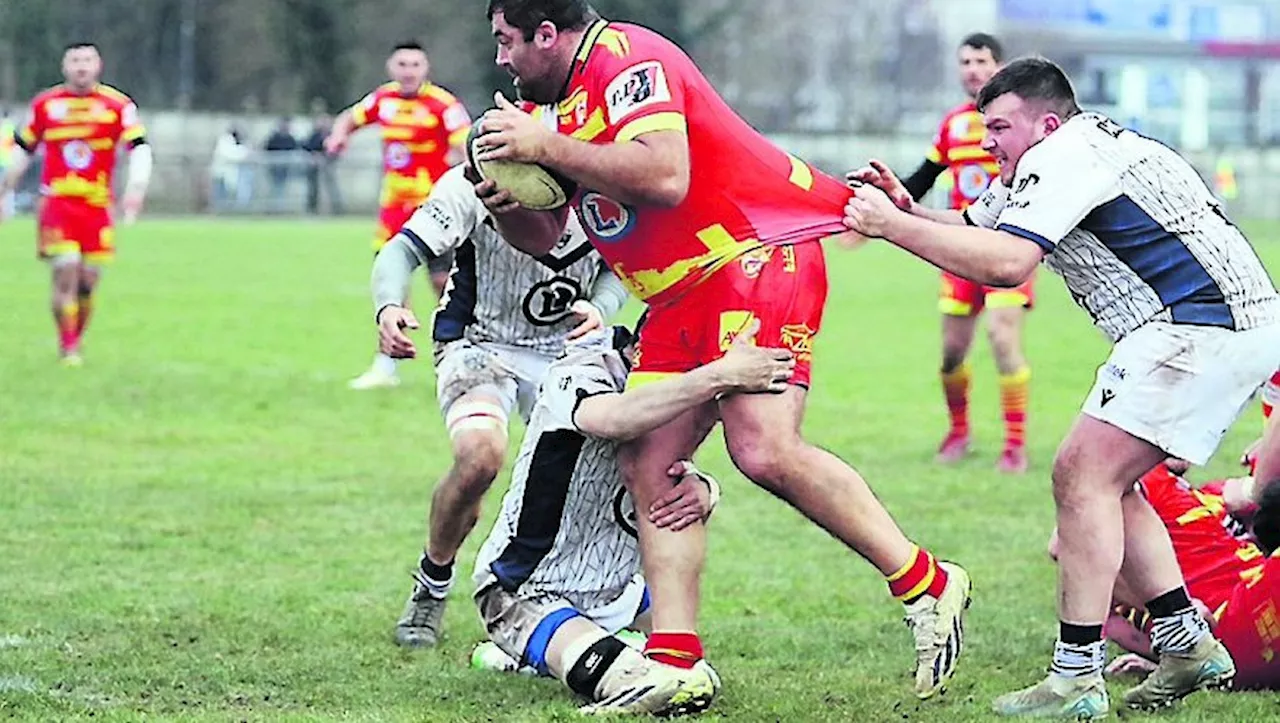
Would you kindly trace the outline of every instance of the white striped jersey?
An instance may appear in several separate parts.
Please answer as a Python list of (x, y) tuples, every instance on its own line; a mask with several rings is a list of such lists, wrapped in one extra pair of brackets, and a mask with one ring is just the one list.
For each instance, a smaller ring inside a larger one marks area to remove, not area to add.
[(965, 212), (969, 223), (1015, 234), (1038, 244), (1046, 251), (1045, 264), (1062, 276), (1072, 296), (1114, 342), (1151, 320), (1243, 330), (1280, 322), (1280, 306), (1275, 287), (1247, 238), (1226, 216), (1217, 200), (1190, 163), (1166, 146), (1120, 126), (1105, 116), (1086, 111), (1073, 117), (1021, 156), (1011, 187), (996, 182)]
[(565, 334), (577, 324), (568, 309), (578, 299), (589, 299), (596, 281), (620, 284), (594, 250), (572, 213), (559, 244), (547, 255), (535, 258), (510, 246), (496, 231), (495, 224), (463, 174), (463, 167), (457, 166), (446, 172), (433, 188), (427, 201), (419, 207), (399, 232), (425, 264), (427, 252), (439, 256), (454, 250), (455, 260), (448, 284), (433, 317), (433, 341), (445, 343), (465, 338), (473, 342), (498, 342), (557, 356), (564, 348)]
[(571, 351), (552, 365), (545, 377), (514, 467), (511, 485), (503, 499), (500, 513), (476, 560), (475, 579), (478, 585), (491, 573), (508, 593), (557, 595), (573, 601), (614, 599), (640, 569), (633, 505), (624, 487), (613, 441), (590, 436), (577, 429), (573, 416), (581, 400), (592, 395), (623, 392), (625, 374), (612, 374), (604, 358), (613, 351)]

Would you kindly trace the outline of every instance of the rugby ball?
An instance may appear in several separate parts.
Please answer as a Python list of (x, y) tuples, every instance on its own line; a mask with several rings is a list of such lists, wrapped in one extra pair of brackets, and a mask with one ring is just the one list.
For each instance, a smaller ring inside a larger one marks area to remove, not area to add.
[(544, 211), (557, 209), (566, 205), (576, 189), (571, 181), (559, 174), (538, 164), (507, 161), (476, 161), (477, 143), (481, 135), (476, 124), (471, 130), (466, 142), (467, 160), (482, 180), (493, 180), (499, 189), (508, 191), (514, 200), (527, 209)]

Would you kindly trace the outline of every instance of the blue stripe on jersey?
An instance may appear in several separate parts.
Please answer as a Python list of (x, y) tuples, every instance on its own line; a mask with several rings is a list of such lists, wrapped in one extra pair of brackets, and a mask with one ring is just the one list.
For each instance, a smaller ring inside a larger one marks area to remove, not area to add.
[(476, 265), (476, 252), (474, 244), (469, 239), (457, 249), (455, 255), (454, 269), (451, 275), (447, 301), (443, 307), (437, 310), (434, 319), (432, 336), (435, 341), (442, 342), (456, 341), (463, 338), (466, 327), (476, 322), (475, 311), (478, 293), (478, 283)]
[(582, 434), (571, 430), (553, 430), (540, 434), (530, 461), (515, 533), (490, 567), (503, 589), (512, 594), (531, 577), (536, 568), (551, 550), (559, 531), (569, 488), (585, 439)]
[(541, 675), (545, 676), (550, 675), (546, 660), (546, 652), (553, 637), (560, 627), (573, 618), (581, 617), (580, 613), (571, 607), (565, 607), (554, 611), (540, 620), (532, 632), (523, 652), (521, 662), (525, 665), (534, 669)]
[(1153, 289), (1164, 306), (1170, 309), (1174, 323), (1234, 327), (1234, 320), (1222, 290), (1182, 239), (1162, 226), (1126, 195), (1122, 195), (1092, 210), (1079, 224), (1080, 228), (1093, 234), (1143, 281)]
[(1054, 249), (1054, 243), (1042, 236), (1026, 229), (1006, 223), (998, 225), (996, 230), (1009, 233), (1034, 242), (1042, 248), (1047, 253), (1051, 253)]

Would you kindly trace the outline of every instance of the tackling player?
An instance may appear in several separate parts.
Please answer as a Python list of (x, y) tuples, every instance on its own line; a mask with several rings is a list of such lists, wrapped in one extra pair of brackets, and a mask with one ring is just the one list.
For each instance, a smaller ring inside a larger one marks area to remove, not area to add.
[[(906, 537), (858, 473), (839, 458), (802, 440), (800, 428), (811, 371), (812, 345), (820, 327), (827, 285), (821, 240), (842, 232), (841, 209), (851, 194), (841, 183), (772, 145), (729, 108), (689, 58), (670, 41), (645, 28), (602, 20), (584, 0), (489, 0), (488, 11), (498, 48), (497, 63), (511, 74), (524, 101), (556, 104), (554, 126), (528, 115), (504, 99), (482, 119), (480, 158), (541, 163), (574, 180), (579, 187), (572, 205), (594, 245), (616, 273), (650, 307), (629, 385), (638, 386), (688, 371), (722, 356), (736, 335), (758, 320), (760, 344), (791, 349), (798, 361), (788, 389), (776, 395), (730, 395), (685, 414), (624, 446), (618, 454), (637, 507), (647, 509), (670, 487), (666, 472), (676, 460), (690, 458), (719, 414), (731, 459), (747, 477), (779, 496), (872, 563), (885, 576), (891, 593), (906, 606), (906, 619), (916, 641), (916, 693), (923, 699), (938, 693), (952, 675), (963, 644), (962, 618), (969, 601), (970, 579), (961, 567), (940, 562)], [(654, 599), (654, 632), (648, 643), (650, 656), (677, 665), (693, 665), (704, 654), (696, 630), (700, 572), (705, 556), (705, 530), (698, 524), (677, 532), (659, 530), (642, 517), (639, 525), (644, 571)], [(570, 209), (538, 213), (521, 208), (491, 182), (476, 186), (509, 242), (536, 256), (555, 245)]]
[[(999, 288), (977, 283), (943, 270), (939, 310), (942, 315), (943, 347), (941, 370), (942, 385), (951, 425), (938, 450), (939, 462), (954, 463), (969, 453), (970, 444), (968, 409), (971, 372), (966, 361), (975, 333), (979, 316), (985, 308), (988, 336), (999, 373), (1000, 396), (1005, 426), (1005, 444), (996, 468), (1005, 473), (1024, 473), (1027, 468), (1025, 432), (1030, 371), (1022, 349), (1021, 333), (1024, 317), (1033, 304), (1033, 277), (1016, 288)], [(964, 38), (957, 52), (961, 82), (970, 99), (946, 114), (922, 165), (902, 183), (917, 202), (931, 189), (938, 176), (947, 171), (951, 178), (950, 207), (962, 211), (980, 197), (999, 170), (994, 158), (982, 145), (986, 130), (974, 100), (984, 84), (998, 71), (1003, 58), (1002, 46), (991, 34), (977, 33)]]
[(1248, 240), (1228, 218), (1195, 169), (1168, 147), (1125, 129), (1106, 117), (1079, 109), (1070, 80), (1058, 66), (1041, 58), (1022, 58), (1007, 65), (985, 85), (977, 98), (988, 133), (984, 146), (1000, 162), (1000, 180), (963, 213), (919, 207), (891, 172), (878, 163), (853, 175), (870, 186), (859, 188), (848, 209), (848, 225), (865, 236), (884, 238), (934, 264), (975, 281), (1011, 288), (1027, 280), (1041, 261), (1063, 276), (1071, 295), (1115, 344), (1053, 466), (1053, 491), (1061, 543), (1059, 570), (1059, 632), (1049, 676), (1037, 685), (997, 698), (995, 708), (1003, 715), (1073, 718), (1104, 715), (1110, 704), (1102, 678), (1106, 647), (1101, 631), (1109, 613), (1113, 584), (1123, 565), (1143, 606), (1153, 614), (1152, 641), (1161, 658), (1155, 674), (1123, 695), (1127, 708), (1161, 708), (1197, 689), (1219, 685), (1235, 673), (1231, 658), (1193, 607), (1163, 525), (1134, 490), (1134, 482), (1168, 455), (1203, 464), (1256, 390), (1280, 365), (1280, 297)]
[[(1175, 459), (1156, 467), (1139, 481), (1139, 489), (1166, 527), (1191, 597), (1204, 604), (1215, 634), (1231, 654), (1237, 669), (1232, 688), (1280, 690), (1280, 557), (1276, 557), (1276, 522), (1280, 520), (1280, 495), (1273, 495), (1261, 508), (1252, 502), (1252, 477), (1212, 482), (1195, 490), (1180, 474), (1188, 466)], [(1147, 659), (1155, 660), (1150, 643), (1150, 615), (1132, 594), (1123, 570), (1115, 588), (1118, 608), (1107, 621), (1107, 638)], [(1252, 527), (1261, 533), (1257, 539), (1239, 537), (1231, 531), (1249, 527), (1240, 523), (1251, 517)], [(1057, 536), (1050, 544), (1050, 556), (1057, 558)], [(1133, 667), (1130, 661), (1117, 660), (1112, 667)]]
[(376, 257), (372, 282), (382, 350), (394, 358), (410, 358), (418, 351), (404, 331), (419, 325), (405, 305), (413, 270), (442, 256), (455, 255), (455, 272), (432, 324), (438, 403), (450, 437), (453, 465), (432, 492), (428, 537), (420, 557), (414, 587), (394, 631), (397, 643), (408, 646), (431, 646), (438, 640), (446, 597), (453, 583), (453, 564), (459, 548), (477, 520), (484, 495), (502, 467), (508, 447), (508, 418), (515, 408), (527, 422), (537, 388), (552, 361), (563, 352), (565, 342), (602, 326), (626, 301), (626, 291), (601, 260), (576, 224), (570, 225), (555, 248), (537, 259), (521, 253), (501, 239), (461, 165), (446, 172), (425, 202)]
[[(376, 89), (336, 118), (331, 132), (324, 142), (325, 152), (336, 155), (344, 149), (351, 134), (362, 127), (377, 124), (381, 129), (383, 148), (383, 185), (380, 203), (381, 208), (373, 246), (375, 254), (386, 244), (424, 201), (439, 178), (451, 167), (461, 163), (464, 158), (463, 146), (470, 129), (470, 118), (464, 106), (448, 91), (428, 81), (429, 64), (426, 52), (418, 42), (404, 42), (395, 47), (387, 62), (387, 71), (392, 80)], [(350, 382), (351, 388), (360, 390), (399, 385), (395, 361), (380, 352), (367, 372)], [(442, 293), (453, 261), (448, 254), (431, 259), (428, 266), (431, 282), (438, 298)]]
[[(614, 634), (627, 627), (644, 627), (647, 602), (635, 529), (636, 510), (625, 490), (616, 454), (618, 442), (638, 437), (724, 394), (777, 391), (785, 386), (796, 365), (790, 350), (753, 347), (756, 324), (738, 337), (723, 357), (693, 371), (624, 392), (634, 342), (625, 328), (603, 330), (568, 348), (565, 357), (553, 364), (543, 384), (498, 519), (478, 555), (475, 568), (476, 602), (490, 639), (516, 662), (562, 680), (571, 690), (595, 702), (589, 712), (625, 711), (667, 714), (695, 712), (708, 706), (720, 681), (704, 662), (689, 669), (659, 663), (628, 647)], [(682, 525), (703, 522), (719, 493), (714, 481), (703, 482), (689, 462), (673, 465), (663, 496), (647, 519), (678, 530)]]
[(152, 168), (152, 153), (134, 103), (124, 93), (99, 82), (103, 63), (95, 45), (83, 41), (67, 45), (61, 62), (65, 82), (40, 93), (31, 102), (28, 117), (15, 135), (15, 160), (0, 184), (0, 199), (16, 187), (38, 147), (44, 145), (38, 224), (38, 258), (48, 261), (52, 269), (52, 310), (57, 329), (61, 362), (69, 366), (81, 365), (81, 342), (93, 309), (94, 295), (104, 267), (114, 257), (113, 188), (117, 151), (122, 145), (129, 150), (128, 176), (122, 203), (123, 219), (127, 224), (135, 220), (142, 207)]

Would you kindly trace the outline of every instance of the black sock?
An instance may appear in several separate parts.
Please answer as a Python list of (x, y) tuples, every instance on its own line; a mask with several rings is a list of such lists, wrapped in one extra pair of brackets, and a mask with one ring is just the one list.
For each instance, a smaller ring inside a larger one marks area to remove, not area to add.
[(1060, 629), (1059, 640), (1069, 645), (1088, 645), (1102, 641), (1103, 625), (1079, 625), (1060, 621)]
[(425, 553), (421, 556), (420, 563), (420, 568), (425, 575), (430, 579), (437, 582), (448, 582), (452, 580), (454, 562), (450, 561), (444, 565), (436, 565)]
[(1192, 603), (1184, 586), (1180, 586), (1147, 602), (1144, 606), (1153, 618), (1167, 618), (1192, 607)]

